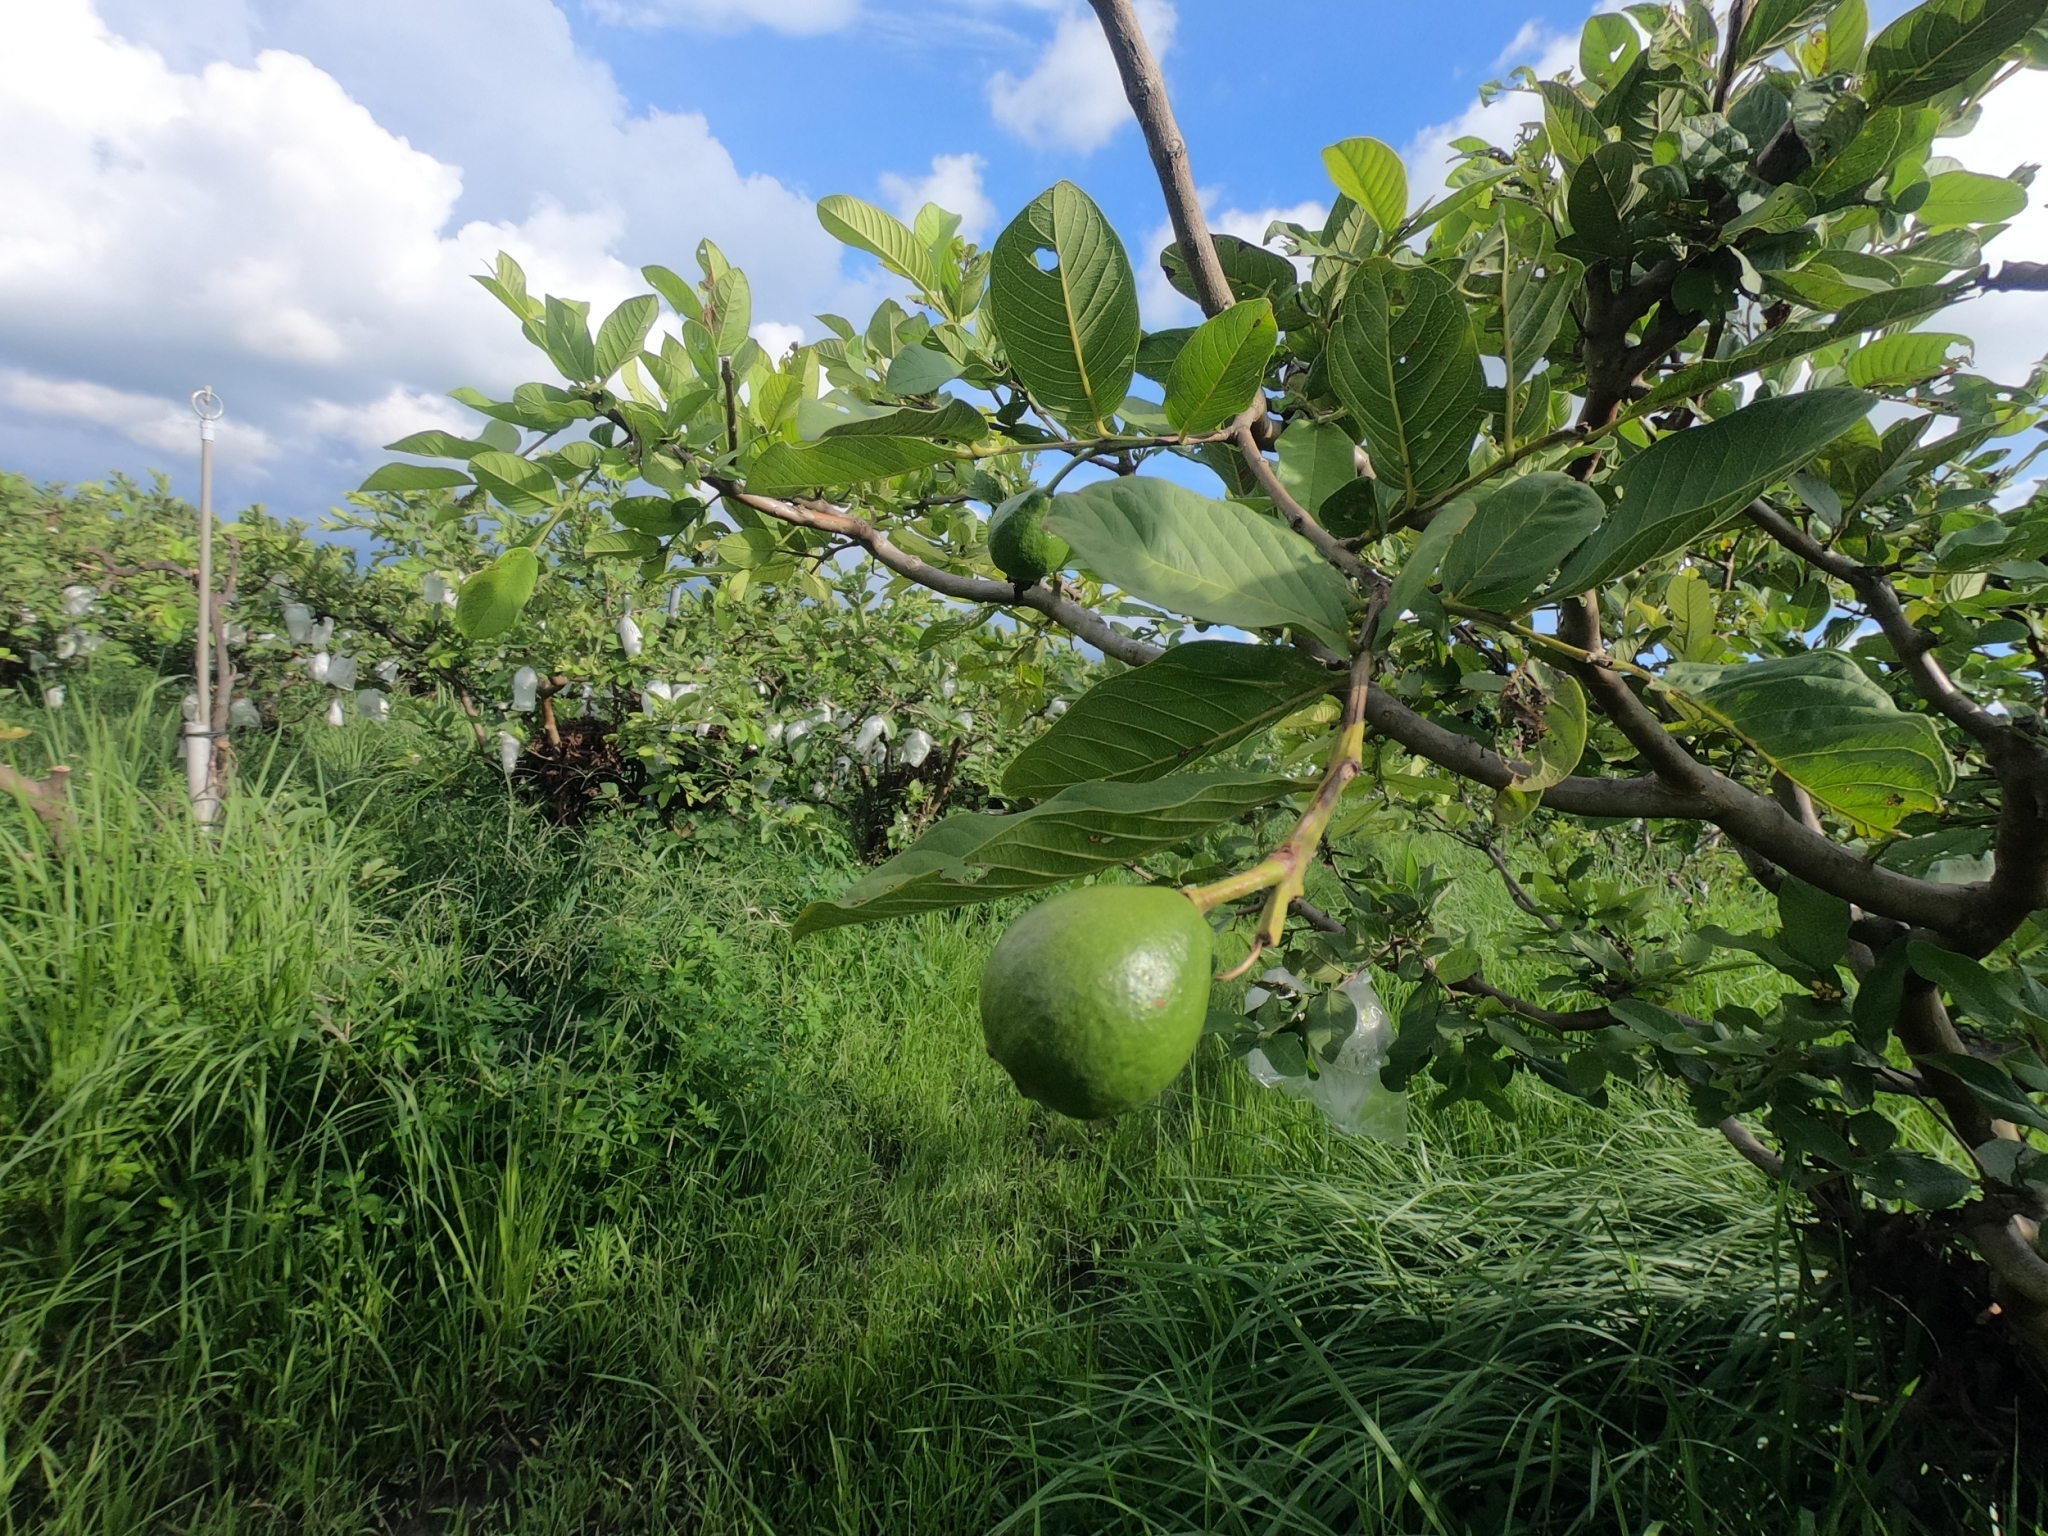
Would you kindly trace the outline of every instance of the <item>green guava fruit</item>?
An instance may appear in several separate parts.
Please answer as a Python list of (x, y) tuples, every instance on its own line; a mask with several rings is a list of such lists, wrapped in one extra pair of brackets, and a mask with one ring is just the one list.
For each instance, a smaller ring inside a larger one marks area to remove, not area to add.
[(1010, 1074), (1021, 1094), (1080, 1120), (1110, 1116), (1155, 1097), (1179, 1072), (1192, 1055), (1203, 1028), (1211, 982), (1211, 933), (1205, 918), (1183, 894), (1162, 887), (1090, 886), (1056, 895), (1022, 916), (1003, 934), (982, 974), (980, 1004), (987, 1050)]
[(1072, 552), (1066, 542), (1045, 528), (1044, 521), (1053, 499), (1047, 492), (1034, 488), (1001, 502), (991, 517), (988, 539), (991, 558), (1000, 571), (1017, 584), (1032, 585), (1064, 567)]

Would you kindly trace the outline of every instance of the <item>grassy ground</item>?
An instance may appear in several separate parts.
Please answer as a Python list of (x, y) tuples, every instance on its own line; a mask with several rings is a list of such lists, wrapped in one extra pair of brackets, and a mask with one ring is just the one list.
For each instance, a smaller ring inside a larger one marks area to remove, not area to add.
[[(2005, 1458), (1938, 1445), (1912, 1415), (1913, 1354), (1824, 1280), (1801, 1276), (1776, 1195), (1675, 1106), (1631, 1093), (1607, 1113), (1529, 1093), (1513, 1126), (1463, 1111), (1422, 1117), (1408, 1146), (1349, 1141), (1212, 1054), (1154, 1110), (1094, 1129), (1052, 1119), (1017, 1099), (979, 1049), (975, 978), (1004, 914), (970, 912), (788, 943), (781, 918), (844, 875), (814, 848), (647, 846), (621, 823), (563, 837), (395, 729), (322, 735), (298, 761), (255, 764), (217, 845), (196, 838), (174, 807), (168, 730), (154, 715), (72, 715), (51, 748), (77, 766), (78, 826), (62, 847), (0, 803), (0, 1502), (15, 1532), (708, 1531), (1910, 1532), (2038, 1528), (2039, 1494)], [(1476, 876), (1457, 890), (1478, 921), (1504, 922), (1496, 889)]]

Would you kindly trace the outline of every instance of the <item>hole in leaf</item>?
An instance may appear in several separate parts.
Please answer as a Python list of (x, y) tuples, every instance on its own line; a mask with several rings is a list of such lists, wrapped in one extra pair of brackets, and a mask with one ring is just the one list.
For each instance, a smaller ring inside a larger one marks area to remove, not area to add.
[(1059, 254), (1050, 247), (1042, 246), (1033, 251), (1032, 258), (1042, 272), (1056, 273), (1059, 265)]

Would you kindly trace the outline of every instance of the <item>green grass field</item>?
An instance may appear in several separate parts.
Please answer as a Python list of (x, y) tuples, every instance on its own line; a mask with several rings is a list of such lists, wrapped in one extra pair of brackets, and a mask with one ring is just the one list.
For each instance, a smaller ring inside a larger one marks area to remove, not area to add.
[[(178, 808), (161, 713), (71, 709), (16, 757), (74, 763), (77, 825), (62, 845), (0, 798), (0, 1497), (8, 1532), (1437, 1532), (2038, 1532), (2040, 1489), (1993, 1435), (1950, 1445), (1914, 1409), (1919, 1347), (1797, 1246), (1778, 1194), (1675, 1103), (1626, 1091), (1604, 1112), (1518, 1085), (1512, 1125), (1465, 1107), (1417, 1115), (1405, 1147), (1337, 1137), (1312, 1109), (1258, 1088), (1211, 1043), (1158, 1108), (1097, 1128), (1053, 1119), (1018, 1099), (979, 1046), (976, 975), (1005, 913), (985, 910), (788, 941), (786, 918), (846, 873), (818, 848), (649, 841), (623, 820), (555, 834), (469, 766), (391, 726), (325, 734), (246, 771), (218, 841), (196, 835)], [(1453, 890), (1475, 924), (1508, 931), (1499, 888), (1472, 871)]]

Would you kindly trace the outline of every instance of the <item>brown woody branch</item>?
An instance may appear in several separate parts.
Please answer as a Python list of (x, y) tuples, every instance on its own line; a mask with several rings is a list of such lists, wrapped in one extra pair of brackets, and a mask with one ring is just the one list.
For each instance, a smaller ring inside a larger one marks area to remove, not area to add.
[(725, 497), (785, 523), (832, 534), (862, 547), (882, 566), (941, 594), (966, 602), (1027, 608), (1036, 611), (1111, 657), (1137, 667), (1161, 655), (1161, 649), (1118, 630), (1099, 614), (1042, 583), (1021, 590), (1014, 584), (950, 572), (905, 552), (871, 523), (824, 502), (786, 500), (747, 492), (738, 482), (712, 476), (708, 482)]
[(1184, 140), (1178, 128), (1161, 71), (1138, 22), (1130, 0), (1091, 0), (1123, 84), (1126, 96), (1142, 131), (1163, 192), (1184, 264), (1196, 290), (1197, 300), (1206, 315), (1212, 316), (1231, 306), (1233, 297), (1209, 232)]

